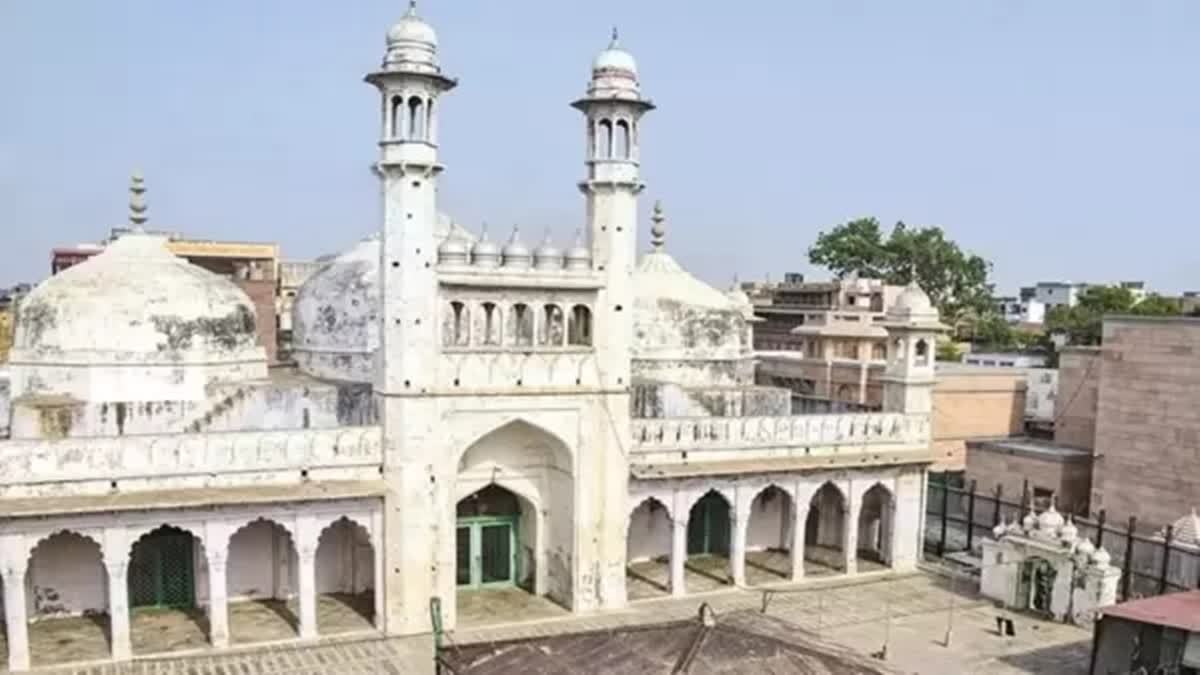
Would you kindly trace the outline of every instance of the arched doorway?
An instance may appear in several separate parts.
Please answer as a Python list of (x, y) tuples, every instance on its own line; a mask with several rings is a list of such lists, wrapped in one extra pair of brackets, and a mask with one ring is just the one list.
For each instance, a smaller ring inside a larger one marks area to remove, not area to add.
[(805, 525), (805, 576), (818, 576), (830, 574), (840, 571), (845, 572), (845, 559), (843, 550), (846, 504), (843, 494), (836, 486), (827, 482), (812, 497)]
[(724, 496), (713, 489), (700, 498), (690, 509), (687, 530), (687, 570), (691, 575), (688, 580), (688, 588), (694, 590), (703, 590), (732, 583), (729, 561), (731, 534), (731, 506)]
[[(530, 423), (518, 419), (493, 430), (469, 446), (460, 458), (456, 489), (459, 499), (456, 506), (455, 550), (459, 625), (479, 625), (502, 619), (512, 620), (513, 611), (522, 618), (562, 614), (554, 605), (573, 608), (575, 568), (573, 460), (568, 447), (556, 436)], [(497, 604), (507, 604), (511, 611), (504, 617), (496, 615)]]
[(131, 646), (135, 655), (202, 648), (208, 647), (208, 617), (198, 608), (207, 596), (198, 580), (204, 575), (205, 561), (201, 542), (188, 531), (176, 527), (164, 525), (140, 537), (132, 546), (127, 573), (127, 587), (131, 614), (130, 627)]
[(111, 657), (111, 641), (107, 573), (100, 545), (91, 538), (69, 531), (61, 531), (40, 541), (32, 550), (25, 580), (29, 622), (28, 636), (31, 663), (35, 666), (77, 661), (106, 660)]
[(627, 597), (631, 600), (662, 596), (670, 593), (670, 559), (672, 543), (672, 523), (667, 507), (655, 498), (645, 498), (631, 513), (627, 529), (627, 559)]
[(370, 629), (375, 625), (375, 553), (368, 531), (361, 525), (344, 517), (328, 526), (320, 535), (315, 560), (316, 587), (318, 595), (318, 628), (321, 636)]
[(749, 585), (776, 583), (790, 579), (792, 575), (791, 551), (794, 504), (790, 495), (776, 485), (769, 485), (757, 494), (751, 504), (749, 518), (746, 524), (746, 580)]
[(244, 526), (234, 533), (229, 542), (226, 576), (229, 605), (229, 629), (231, 642), (248, 643), (294, 639), (299, 632), (298, 583), (299, 560), (290, 532), (278, 523), (265, 519), (259, 519)]
[(1017, 602), (1019, 607), (1046, 615), (1051, 615), (1053, 590), (1057, 577), (1057, 569), (1049, 560), (1038, 557), (1030, 557), (1021, 563), (1017, 591)]
[(891, 492), (881, 484), (875, 484), (864, 494), (859, 512), (857, 540), (857, 561), (858, 571), (875, 571), (891, 566), (892, 539), (894, 535), (893, 515), (894, 511), (894, 502)]
[(493, 483), (459, 501), (456, 508), (456, 583), (459, 587), (478, 588), (493, 586), (518, 586), (531, 591), (533, 562), (529, 554), (533, 549), (535, 532), (529, 532), (530, 526), (521, 527), (523, 509), (519, 496)]

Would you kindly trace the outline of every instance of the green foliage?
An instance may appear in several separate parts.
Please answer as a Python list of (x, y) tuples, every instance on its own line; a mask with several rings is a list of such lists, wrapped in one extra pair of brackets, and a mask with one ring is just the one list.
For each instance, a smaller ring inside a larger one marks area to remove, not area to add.
[(1099, 345), (1102, 337), (1102, 322), (1105, 315), (1126, 314), (1148, 316), (1168, 316), (1181, 314), (1181, 306), (1178, 301), (1153, 294), (1147, 296), (1139, 302), (1129, 289), (1113, 286), (1091, 286), (1084, 290), (1073, 307), (1059, 306), (1048, 311), (1044, 322), (1048, 334), (1065, 334), (1069, 345)]
[(954, 241), (947, 239), (941, 227), (911, 228), (901, 222), (896, 223), (886, 239), (877, 220), (872, 217), (850, 221), (820, 234), (808, 252), (811, 263), (824, 266), (840, 278), (853, 273), (865, 278), (882, 278), (886, 283), (900, 285), (909, 283), (915, 274), (917, 282), (938, 308), (944, 322), (952, 324), (962, 319), (990, 314), (992, 289), (987, 280), (992, 265), (979, 256), (963, 251)]
[(963, 352), (962, 348), (955, 342), (951, 340), (939, 340), (936, 348), (935, 357), (937, 361), (950, 362), (960, 362), (962, 358)]

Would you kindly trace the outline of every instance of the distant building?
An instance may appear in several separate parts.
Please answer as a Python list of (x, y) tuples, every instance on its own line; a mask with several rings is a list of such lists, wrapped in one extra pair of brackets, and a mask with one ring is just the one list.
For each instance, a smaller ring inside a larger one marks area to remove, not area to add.
[(1055, 417), (1055, 408), (1058, 396), (1058, 370), (1050, 368), (1030, 368), (1025, 371), (1027, 388), (1025, 418), (1027, 431), (1032, 435), (1049, 438), (1053, 437)]
[(285, 362), (292, 360), (293, 338), (293, 310), (298, 292), (305, 282), (328, 264), (329, 259), (319, 259), (315, 261), (285, 261), (279, 263), (276, 315), (278, 319), (277, 327), (278, 359)]
[(1077, 303), (1078, 297), (1088, 284), (1064, 282), (1038, 282), (1033, 288), (1033, 297), (1029, 300), (1038, 302), (1047, 310), (1062, 306), (1071, 307)]
[(1001, 367), (1034, 368), (1044, 366), (1047, 358), (1042, 355), (1017, 352), (998, 353), (994, 352), (966, 353), (962, 359), (965, 364), (988, 367)]
[(1035, 299), (1024, 299), (1012, 296), (993, 298), (997, 313), (1009, 324), (1040, 324), (1044, 322), (1046, 309), (1045, 304)]
[[(887, 332), (881, 324), (884, 318), (884, 307), (889, 306), (903, 289), (874, 279), (848, 279), (819, 282), (805, 282), (802, 275), (793, 273), (754, 301), (754, 314), (763, 321), (755, 329), (755, 350), (783, 357), (787, 364), (787, 376), (793, 380), (794, 390), (798, 395), (830, 399), (840, 402), (876, 406), (880, 404), (881, 388), (868, 374), (873, 365), (881, 372), (887, 358)], [(764, 365), (764, 372), (770, 372), (769, 366)]]

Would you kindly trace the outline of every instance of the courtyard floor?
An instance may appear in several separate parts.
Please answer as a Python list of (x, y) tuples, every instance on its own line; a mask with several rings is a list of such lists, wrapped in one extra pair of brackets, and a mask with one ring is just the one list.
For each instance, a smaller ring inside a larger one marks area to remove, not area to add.
[[(788, 620), (825, 638), (869, 654), (887, 646), (887, 661), (904, 672), (926, 675), (1083, 675), (1087, 669), (1091, 634), (1084, 629), (1015, 614), (1016, 637), (999, 637), (994, 620), (1003, 612), (971, 591), (975, 583), (926, 572), (906, 575), (877, 574), (865, 579), (849, 579), (839, 576), (807, 580), (803, 586), (777, 586), (767, 589), (722, 589), (690, 597), (649, 599), (631, 603), (627, 609), (575, 617), (556, 607), (540, 608), (526, 596), (484, 590), (492, 596), (460, 594), (458, 607), (464, 624), (446, 637), (449, 644), (533, 637), (694, 618), (701, 603), (708, 603), (717, 613), (748, 610), (761, 611)], [(229, 653), (152, 658), (134, 663), (54, 669), (55, 675), (135, 675), (145, 673), (229, 674), (396, 673), (409, 672), (402, 664), (425, 658), (409, 653), (401, 657), (402, 647), (393, 639), (348, 637), (327, 639), (316, 645), (276, 644), (245, 648)], [(557, 616), (512, 620), (521, 609), (553, 611)], [(508, 617), (506, 624), (472, 627), (471, 622), (488, 622)], [(485, 602), (490, 605), (483, 614), (474, 614), (473, 606)], [(322, 599), (322, 616), (329, 617), (329, 603)], [(369, 625), (360, 617), (348, 627)]]
[[(44, 620), (30, 623), (29, 630), (31, 660), (34, 666), (103, 661), (110, 656), (109, 621), (107, 614)], [(209, 649), (207, 613), (202, 609), (137, 609), (131, 615), (131, 644), (134, 655), (144, 655), (202, 651)], [(297, 603), (268, 600), (231, 603), (228, 608), (231, 642), (236, 645), (290, 640), (298, 637)], [(370, 618), (373, 611), (373, 600), (370, 594), (354, 595), (333, 594), (320, 596), (318, 606), (318, 630), (323, 636), (374, 630)], [(4, 631), (0, 630), (0, 664), (7, 664), (7, 645)]]
[[(669, 596), (669, 559), (662, 558), (632, 563), (627, 567), (627, 595), (630, 601)], [(714, 555), (690, 556), (685, 566), (685, 586), (689, 594), (713, 591), (731, 587), (728, 557)], [(791, 569), (790, 555), (787, 551), (766, 550), (746, 552), (746, 584), (752, 587), (777, 585), (790, 583)], [(804, 563), (805, 577), (811, 579), (842, 575), (843, 560), (841, 552), (836, 549), (809, 545)], [(860, 557), (857, 564), (859, 573), (886, 571), (886, 566)]]

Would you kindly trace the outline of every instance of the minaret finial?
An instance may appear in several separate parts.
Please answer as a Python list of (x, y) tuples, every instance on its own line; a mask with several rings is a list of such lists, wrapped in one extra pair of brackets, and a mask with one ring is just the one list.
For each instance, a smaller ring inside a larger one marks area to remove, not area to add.
[(651, 242), (655, 251), (661, 251), (665, 244), (665, 229), (664, 225), (665, 219), (662, 204), (660, 200), (656, 200), (654, 205), (652, 219), (653, 225), (651, 231)]
[(613, 25), (611, 36), (610, 48), (617, 47), (619, 42), (619, 34), (617, 26)]
[(417, 0), (409, 0), (409, 4), (407, 13), (411, 16), (416, 14), (417, 6)]
[(130, 208), (129, 219), (131, 227), (136, 231), (143, 231), (143, 227), (148, 220), (146, 213), (147, 207), (144, 196), (146, 191), (143, 174), (136, 169), (131, 176), (129, 210)]

